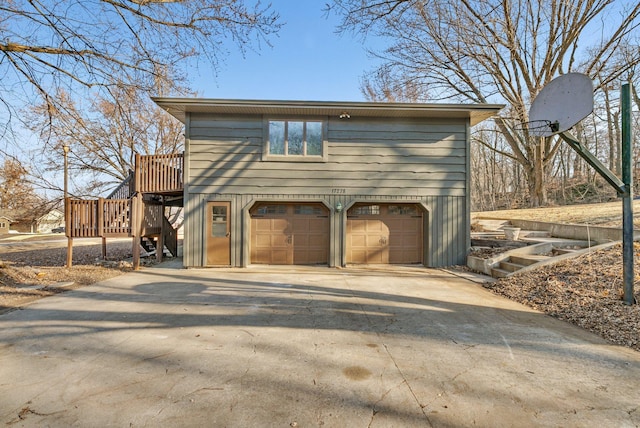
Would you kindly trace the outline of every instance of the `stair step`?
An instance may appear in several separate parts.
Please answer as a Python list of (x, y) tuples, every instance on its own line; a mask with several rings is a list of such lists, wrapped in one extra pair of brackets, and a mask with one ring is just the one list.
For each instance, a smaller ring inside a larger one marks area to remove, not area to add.
[(492, 268), (491, 271), (491, 276), (495, 278), (504, 278), (513, 273), (500, 268)]
[(577, 251), (578, 250), (573, 249), (561, 248), (554, 248), (554, 253), (556, 253), (558, 255), (573, 253)]
[(510, 261), (501, 261), (499, 264), (500, 269), (510, 272), (514, 272), (519, 270), (525, 267), (525, 265), (515, 263), (509, 260)]
[(533, 238), (538, 237), (538, 238), (543, 237), (547, 237), (545, 238), (551, 237), (551, 233), (547, 231), (521, 231), (520, 234), (521, 237)]
[(543, 261), (547, 260), (551, 257), (542, 255), (531, 254), (531, 255), (510, 256), (510, 262), (522, 265), (527, 266)]

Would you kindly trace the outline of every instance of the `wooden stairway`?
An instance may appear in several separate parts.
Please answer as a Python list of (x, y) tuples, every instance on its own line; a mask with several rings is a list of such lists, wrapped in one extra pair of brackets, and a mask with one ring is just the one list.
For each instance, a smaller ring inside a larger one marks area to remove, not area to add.
[(178, 254), (178, 243), (177, 232), (165, 216), (165, 203), (172, 206), (182, 206), (183, 178), (183, 153), (176, 154), (143, 156), (136, 154), (135, 170), (105, 199), (87, 200), (65, 199), (65, 231), (69, 240), (67, 256), (67, 267), (71, 266), (73, 238), (102, 238), (105, 249), (105, 238), (130, 237), (134, 240), (133, 250), (134, 268), (139, 267), (140, 251), (140, 242), (147, 240), (158, 243), (164, 249), (156, 253), (158, 260), (162, 259), (165, 247), (175, 258)]

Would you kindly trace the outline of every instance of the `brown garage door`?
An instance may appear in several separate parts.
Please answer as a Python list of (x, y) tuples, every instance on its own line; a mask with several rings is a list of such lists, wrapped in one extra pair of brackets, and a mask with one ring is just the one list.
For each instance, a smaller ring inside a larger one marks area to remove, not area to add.
[(312, 203), (306, 204), (287, 204), (261, 203), (251, 209), (251, 264), (297, 265), (328, 264), (329, 221), (329, 211), (324, 205)]
[(415, 204), (357, 204), (347, 212), (347, 230), (346, 237), (347, 263), (360, 264), (417, 264), (422, 263), (423, 235), (423, 217), (422, 210)]

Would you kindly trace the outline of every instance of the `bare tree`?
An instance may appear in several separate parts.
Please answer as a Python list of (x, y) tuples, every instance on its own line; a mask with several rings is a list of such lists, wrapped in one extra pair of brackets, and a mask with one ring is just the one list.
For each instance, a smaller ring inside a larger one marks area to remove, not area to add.
[[(36, 154), (44, 159), (42, 172), (61, 170), (62, 146), (69, 146), (69, 168), (75, 184), (72, 194), (76, 196), (96, 196), (112, 188), (124, 180), (134, 168), (135, 154), (162, 154), (177, 153), (183, 150), (184, 141), (182, 124), (158, 107), (144, 92), (128, 86), (121, 85), (110, 88), (108, 96), (96, 95), (86, 106), (72, 100), (68, 94), (62, 92), (56, 93), (56, 106), (44, 103), (32, 109), (30, 126), (33, 131), (39, 132), (43, 146), (42, 151)], [(59, 183), (42, 183), (51, 190), (61, 190)], [(59, 156), (50, 156), (56, 152)]]
[(114, 86), (114, 75), (119, 77), (119, 83), (151, 91), (156, 79), (162, 78), (165, 69), (183, 59), (200, 56), (216, 66), (224, 55), (223, 40), (233, 40), (242, 51), (253, 45), (268, 42), (267, 37), (280, 29), (279, 16), (257, 0), (253, 7), (240, 0), (11, 0), (0, 2), (0, 105), (4, 105), (10, 113), (15, 113), (16, 98), (30, 99), (34, 91), (50, 104), (55, 103), (57, 94), (73, 94), (78, 87), (91, 88), (94, 93), (101, 87)]
[[(531, 206), (547, 204), (546, 183), (553, 160), (561, 144), (557, 138), (540, 139), (531, 135), (523, 124), (528, 122), (528, 110), (531, 102), (543, 87), (558, 75), (571, 71), (581, 71), (596, 79), (596, 89), (614, 84), (640, 62), (637, 36), (640, 23), (640, 5), (635, 1), (604, 0), (364, 0), (334, 0), (329, 10), (344, 16), (340, 30), (379, 35), (393, 42), (383, 52), (373, 52), (384, 61), (385, 76), (393, 76), (399, 86), (409, 85), (420, 90), (423, 99), (474, 102), (506, 102), (509, 106), (496, 121), (510, 149), (509, 156), (522, 165), (528, 183)], [(628, 50), (625, 62), (609, 63), (624, 46), (636, 47)]]
[(39, 212), (43, 202), (37, 195), (31, 182), (27, 180), (29, 173), (17, 159), (10, 158), (6, 158), (0, 169), (0, 209), (21, 213), (28, 213)]

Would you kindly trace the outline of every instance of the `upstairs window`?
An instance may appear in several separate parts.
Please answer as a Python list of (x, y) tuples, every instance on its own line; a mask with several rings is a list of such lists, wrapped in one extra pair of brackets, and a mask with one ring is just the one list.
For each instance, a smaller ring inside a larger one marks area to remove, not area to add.
[(265, 147), (266, 160), (281, 160), (322, 161), (326, 160), (325, 127), (324, 122), (311, 120), (304, 121), (300, 120), (269, 120), (266, 125), (267, 129), (266, 136), (267, 141)]

